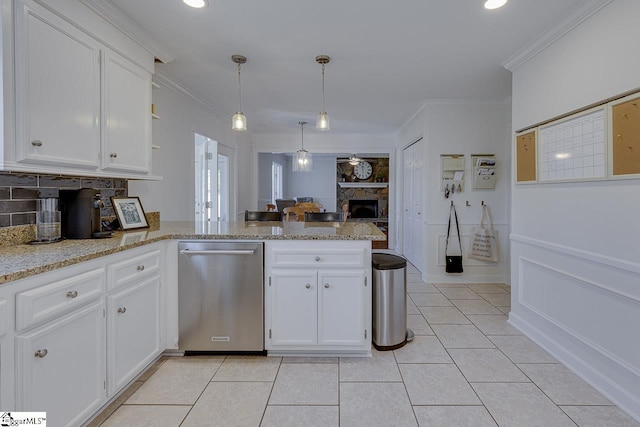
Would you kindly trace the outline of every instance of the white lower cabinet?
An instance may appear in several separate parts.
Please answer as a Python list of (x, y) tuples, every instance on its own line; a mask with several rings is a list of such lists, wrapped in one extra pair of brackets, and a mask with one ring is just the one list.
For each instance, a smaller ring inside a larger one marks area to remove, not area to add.
[(100, 408), (105, 399), (105, 338), (104, 305), (103, 300), (98, 300), (83, 308), (48, 323), (29, 332), (16, 336), (16, 355), (17, 411), (46, 411), (48, 423), (58, 426), (76, 425)]
[(288, 242), (266, 242), (266, 282), (265, 300), (266, 348), (269, 352), (298, 354), (307, 353), (370, 353), (371, 309), (371, 290), (370, 243), (357, 241), (351, 242)]
[(107, 306), (108, 338), (107, 346), (108, 358), (108, 391), (110, 396), (123, 387), (154, 359), (161, 352), (160, 343), (160, 276), (154, 276), (135, 285), (115, 293), (107, 298)]

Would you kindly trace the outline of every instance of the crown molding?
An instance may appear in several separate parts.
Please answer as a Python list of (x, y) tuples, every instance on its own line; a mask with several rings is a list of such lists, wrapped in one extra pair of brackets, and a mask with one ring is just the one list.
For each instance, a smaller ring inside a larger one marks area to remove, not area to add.
[(169, 50), (160, 45), (150, 34), (109, 0), (79, 0), (82, 3), (108, 22), (152, 54), (158, 59), (164, 63), (170, 62), (176, 59), (176, 55)]
[(586, 0), (569, 13), (555, 22), (552, 26), (526, 45), (518, 52), (501, 64), (503, 67), (512, 72), (564, 36), (613, 1), (613, 0)]
[(159, 85), (167, 88), (181, 95), (191, 99), (223, 119), (230, 121), (232, 116), (221, 111), (216, 107), (189, 91), (167, 76), (157, 70), (153, 77), (153, 81)]

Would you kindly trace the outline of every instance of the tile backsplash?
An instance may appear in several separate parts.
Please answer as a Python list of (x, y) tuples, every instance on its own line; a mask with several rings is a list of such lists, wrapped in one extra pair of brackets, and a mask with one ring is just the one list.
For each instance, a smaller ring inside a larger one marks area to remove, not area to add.
[(113, 196), (128, 196), (128, 190), (127, 179), (95, 178), (6, 172), (0, 172), (0, 227), (16, 226), (35, 223), (36, 198), (58, 197), (60, 189), (94, 188), (100, 190), (104, 206), (101, 212), (101, 216), (110, 217), (115, 215), (109, 198)]

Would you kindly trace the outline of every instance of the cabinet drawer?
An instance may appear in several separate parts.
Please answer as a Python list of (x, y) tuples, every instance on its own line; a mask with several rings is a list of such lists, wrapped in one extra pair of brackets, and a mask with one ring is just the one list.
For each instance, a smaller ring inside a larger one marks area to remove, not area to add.
[(160, 250), (155, 250), (129, 259), (111, 264), (107, 268), (107, 286), (109, 291), (125, 286), (135, 280), (157, 274), (160, 270)]
[(16, 294), (16, 329), (19, 331), (46, 320), (53, 318), (87, 303), (101, 296), (104, 291), (104, 270), (99, 268), (72, 277), (68, 277), (34, 289)]
[(361, 249), (339, 249), (328, 251), (323, 250), (303, 249), (294, 250), (288, 249), (273, 249), (271, 252), (271, 267), (310, 267), (314, 268), (337, 267), (343, 268), (348, 267), (364, 267), (365, 251)]
[(8, 320), (8, 312), (9, 310), (8, 305), (6, 299), (2, 298), (0, 298), (0, 337), (7, 333), (9, 325)]

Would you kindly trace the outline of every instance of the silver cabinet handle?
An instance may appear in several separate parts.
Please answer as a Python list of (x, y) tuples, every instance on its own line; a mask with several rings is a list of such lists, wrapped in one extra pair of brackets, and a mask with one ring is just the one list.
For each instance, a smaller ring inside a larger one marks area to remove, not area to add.
[(113, 158), (117, 158), (117, 153), (113, 152), (115, 153), (110, 153), (110, 157)]
[(331, 286), (327, 283), (325, 283), (324, 286), (325, 288), (329, 288)]
[(126, 307), (121, 307), (117, 309), (117, 312), (123, 314), (126, 312)]
[(320, 261), (320, 257), (318, 256), (316, 256), (315, 259), (315, 261)]
[(43, 145), (43, 142), (40, 140), (35, 140), (31, 142), (32, 146), (39, 147)]
[(306, 284), (305, 288), (306, 287), (308, 289), (312, 288), (311, 287), (311, 285), (310, 284)]
[(185, 255), (253, 255), (256, 251), (252, 249), (248, 250), (195, 250), (185, 249), (180, 251), (180, 254)]
[(138, 265), (137, 267), (137, 271), (143, 271), (145, 267), (143, 266), (145, 265)]
[(76, 291), (68, 291), (66, 295), (67, 297), (72, 298), (72, 299), (77, 297), (78, 296), (78, 292)]
[(40, 349), (35, 352), (34, 356), (38, 358), (44, 358), (48, 354), (48, 350), (46, 349)]

